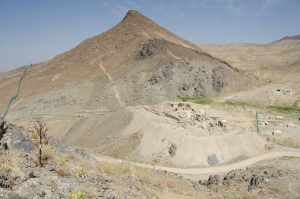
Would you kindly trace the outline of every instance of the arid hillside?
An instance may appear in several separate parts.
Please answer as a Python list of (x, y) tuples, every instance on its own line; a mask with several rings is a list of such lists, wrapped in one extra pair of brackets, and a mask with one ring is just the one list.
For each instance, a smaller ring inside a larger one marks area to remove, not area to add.
[(233, 66), (240, 69), (249, 71), (257, 76), (262, 84), (260, 86), (245, 92), (232, 94), (231, 99), (243, 101), (260, 102), (264, 104), (299, 104), (300, 98), (299, 94), (300, 90), (300, 67), (300, 41), (297, 36), (293, 37), (284, 37), (283, 39), (267, 44), (260, 45), (256, 44), (239, 44), (217, 45), (212, 45), (204, 44), (199, 46), (207, 52), (220, 59), (224, 60)]
[(0, 198), (171, 198), (298, 198), (300, 193), (299, 174), (300, 150), (300, 41), (295, 37), (288, 37), (269, 44), (195, 45), (171, 33), (151, 20), (136, 11), (129, 11), (122, 21), (110, 30), (86, 40), (71, 50), (42, 63), (0, 74), (0, 110), (2, 115), (9, 108), (4, 121), (0, 116)]
[[(50, 60), (27, 69), (26, 76), (23, 83), (20, 98), (24, 97), (29, 98), (37, 96), (45, 95), (60, 90), (68, 94), (71, 90), (83, 89), (79, 98), (84, 98), (80, 105), (90, 106), (92, 105), (111, 108), (126, 105), (132, 105), (152, 103), (164, 100), (175, 99), (179, 96), (200, 96), (215, 95), (225, 89), (242, 89), (241, 85), (247, 86), (249, 80), (255, 80), (253, 76), (241, 72), (201, 51), (198, 47), (174, 35), (136, 11), (129, 11), (122, 21), (114, 27), (106, 32), (86, 40), (73, 49)], [(1, 89), (1, 95), (0, 104), (5, 104), (14, 93), (18, 82), (23, 70), (19, 69), (0, 75)], [(62, 96), (66, 101), (79, 100), (78, 96), (70, 95)]]
[[(111, 29), (97, 36), (86, 40), (73, 49), (50, 60), (27, 68), (25, 76), (20, 88), (20, 93), (17, 100), (11, 106), (9, 117), (13, 120), (31, 120), (42, 115), (75, 115), (83, 110), (105, 110), (118, 109), (130, 105), (152, 104), (168, 100), (177, 100), (179, 96), (190, 96), (194, 97), (205, 96), (214, 96), (221, 92), (229, 90), (242, 90), (248, 87), (250, 82), (255, 82), (256, 78), (252, 75), (233, 68), (228, 64), (202, 52), (198, 47), (174, 35), (136, 11), (129, 11), (121, 22)], [(0, 75), (1, 99), (0, 97), (1, 111), (3, 112), (6, 104), (15, 93), (20, 78), (24, 72), (24, 68), (20, 68)]]

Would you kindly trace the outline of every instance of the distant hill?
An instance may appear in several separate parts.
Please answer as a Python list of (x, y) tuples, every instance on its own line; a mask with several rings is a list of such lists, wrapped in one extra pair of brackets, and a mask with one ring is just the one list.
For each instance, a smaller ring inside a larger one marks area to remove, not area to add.
[(280, 39), (279, 41), (284, 40), (300, 40), (300, 35), (296, 35), (294, 36), (286, 36)]
[(298, 69), (300, 65), (300, 35), (296, 35), (298, 36), (284, 37), (279, 40), (266, 44), (237, 43), (221, 45), (207, 44), (203, 44), (199, 45), (199, 47), (214, 56), (227, 62), (231, 65), (242, 70), (257, 71), (259, 74), (261, 69), (271, 71), (275, 70)]

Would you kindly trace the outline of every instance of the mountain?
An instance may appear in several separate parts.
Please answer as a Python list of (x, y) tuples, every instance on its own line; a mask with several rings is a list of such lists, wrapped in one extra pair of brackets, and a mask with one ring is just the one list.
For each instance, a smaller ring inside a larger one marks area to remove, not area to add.
[(197, 45), (201, 48), (207, 52), (220, 59), (224, 60), (233, 66), (240, 69), (245, 70), (253, 71), (266, 70), (279, 70), (283, 71), (287, 69), (292, 70), (297, 69), (300, 65), (300, 40), (296, 40), (300, 36), (295, 36), (291, 37), (285, 37), (282, 39), (266, 44), (262, 44), (240, 43), (220, 45), (208, 44), (203, 44)]
[[(236, 68), (249, 71), (257, 76), (263, 84), (262, 87), (251, 89), (243, 93), (239, 98), (248, 100), (249, 101), (257, 103), (258, 101), (265, 104), (269, 104), (269, 103), (281, 105), (292, 104), (297, 104), (300, 99), (300, 87), (297, 85), (300, 85), (300, 40), (298, 40), (299, 36), (295, 36), (293, 37), (285, 37), (285, 39), (278, 40), (267, 44), (257, 44), (241, 43), (222, 45), (201, 44), (199, 47), (216, 57), (225, 61)], [(281, 94), (276, 91), (281, 89), (289, 91), (291, 95)]]
[(296, 35), (294, 36), (286, 36), (280, 39), (279, 41), (284, 40), (300, 40), (300, 35)]
[[(227, 64), (204, 53), (195, 45), (171, 33), (136, 11), (129, 11), (120, 23), (108, 31), (84, 41), (75, 48), (52, 59), (27, 70), (27, 74), (23, 84), (21, 93), (22, 97), (27, 97), (68, 87), (77, 90), (73, 87), (79, 84), (85, 84), (88, 88), (85, 89), (86, 95), (93, 96), (95, 100), (88, 100), (94, 103), (98, 100), (104, 105), (111, 107), (119, 103), (110, 95), (115, 95), (115, 87), (119, 87), (118, 91), (126, 104), (154, 103), (162, 100), (175, 99), (178, 95), (183, 96), (198, 96), (215, 95), (226, 87), (235, 86), (235, 82), (240, 81), (240, 72), (233, 68)], [(15, 91), (15, 87), (22, 71), (16, 70), (3, 75), (0, 78), (2, 94), (0, 103), (4, 104)], [(108, 82), (107, 74), (112, 77), (113, 81)], [(113, 103), (108, 105), (107, 99)], [(155, 97), (159, 95), (159, 99)]]
[[(217, 96), (221, 93), (240, 91), (256, 84), (257, 78), (251, 74), (234, 68), (227, 63), (204, 52), (197, 46), (171, 33), (143, 15), (136, 11), (129, 11), (120, 23), (111, 29), (101, 34), (86, 40), (73, 49), (57, 56), (52, 59), (28, 68), (21, 85), (18, 98), (13, 102), (7, 117), (8, 120), (22, 126), (31, 126), (35, 119), (41, 117), (48, 123), (50, 136), (80, 147), (95, 148), (106, 145), (106, 149), (111, 149), (111, 145), (117, 141), (122, 150), (130, 143), (128, 139), (133, 140), (134, 146), (145, 147), (150, 151), (157, 150), (149, 145), (139, 145), (141, 140), (151, 133), (152, 127), (140, 126), (140, 120), (147, 121), (147, 114), (138, 112), (140, 106), (155, 104), (159, 104), (165, 101), (176, 101), (181, 97)], [(0, 96), (1, 112), (3, 112), (6, 104), (15, 93), (21, 76), (24, 70), (20, 68), (0, 75)], [(168, 130), (160, 133), (162, 135), (173, 129), (168, 123)], [(158, 124), (152, 120), (147, 123), (155, 126)], [(107, 150), (101, 149), (101, 151), (110, 154)], [(132, 151), (136, 148), (129, 147)], [(161, 129), (160, 125), (156, 127)]]

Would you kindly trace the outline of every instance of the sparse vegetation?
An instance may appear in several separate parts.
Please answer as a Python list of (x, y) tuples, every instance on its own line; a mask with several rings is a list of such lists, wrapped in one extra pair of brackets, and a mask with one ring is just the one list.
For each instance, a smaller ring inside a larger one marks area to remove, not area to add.
[(11, 170), (12, 168), (12, 164), (10, 160), (7, 160), (1, 163), (0, 164), (0, 172), (6, 172)]
[(86, 194), (84, 192), (80, 191), (76, 191), (78, 190), (74, 191), (73, 191), (70, 193), (68, 198), (71, 199), (84, 199)]
[(69, 172), (67, 167), (63, 166), (61, 167), (60, 167), (54, 171), (56, 172), (58, 176), (62, 177), (69, 176)]
[(72, 192), (74, 193), (78, 192), (76, 193), (79, 193), (79, 196), (83, 194), (83, 198), (98, 198), (97, 195), (97, 188), (92, 186), (82, 185), (78, 186), (76, 186), (73, 190)]
[(102, 162), (104, 163), (99, 164), (98, 169), (101, 170), (99, 171), (108, 175), (112, 175), (125, 174), (129, 174), (130, 172), (130, 167), (129, 169), (128, 165), (122, 164), (115, 164), (107, 162)]
[(185, 97), (179, 96), (178, 98), (184, 102), (188, 102), (188, 101), (193, 103), (200, 104), (210, 104), (214, 101), (210, 98), (204, 97), (193, 97), (183, 96)]
[(73, 170), (71, 170), (73, 174), (74, 175), (78, 177), (78, 178), (85, 177), (87, 176), (87, 172), (85, 168), (82, 166), (77, 166), (73, 168), (71, 169)]
[(39, 152), (38, 154), (39, 166), (42, 167), (43, 165), (42, 156), (43, 148), (46, 143), (46, 133), (48, 130), (47, 126), (46, 128), (46, 124), (43, 120), (39, 119), (38, 119), (34, 127), (35, 130), (32, 133), (32, 140)]
[(268, 106), (268, 108), (274, 111), (282, 113), (290, 113), (294, 114), (292, 113), (299, 114), (300, 112), (300, 107), (295, 104), (291, 105), (282, 105), (272, 106)]
[(292, 105), (274, 105), (270, 106), (259, 103), (243, 101), (230, 100), (226, 100), (225, 103), (225, 104), (233, 106), (241, 106), (259, 108), (264, 108), (264, 109), (273, 111), (278, 112), (285, 114), (299, 114), (300, 112), (300, 108), (296, 103)]
[(47, 145), (46, 144), (43, 148), (42, 156), (42, 160), (47, 160), (54, 159), (55, 155), (54, 154), (54, 149), (51, 147)]
[(159, 182), (160, 180), (154, 175), (153, 170), (150, 170), (142, 168), (135, 168), (134, 171), (134, 176), (141, 181), (147, 184), (159, 184)]
[(226, 100), (225, 103), (226, 105), (237, 106), (253, 107), (258, 108), (263, 108), (263, 105), (258, 103), (250, 102), (242, 101), (230, 100)]
[(274, 143), (275, 143), (282, 146), (294, 148), (300, 148), (300, 139), (294, 138), (283, 138), (281, 139), (269, 136), (266, 135), (266, 137)]

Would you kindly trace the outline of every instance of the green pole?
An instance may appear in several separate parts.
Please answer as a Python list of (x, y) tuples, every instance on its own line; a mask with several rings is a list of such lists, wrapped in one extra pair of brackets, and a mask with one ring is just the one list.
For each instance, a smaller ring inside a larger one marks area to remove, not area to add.
[(257, 111), (256, 112), (256, 125), (257, 129), (256, 127), (257, 131), (257, 134), (260, 134), (259, 121), (259, 115)]

